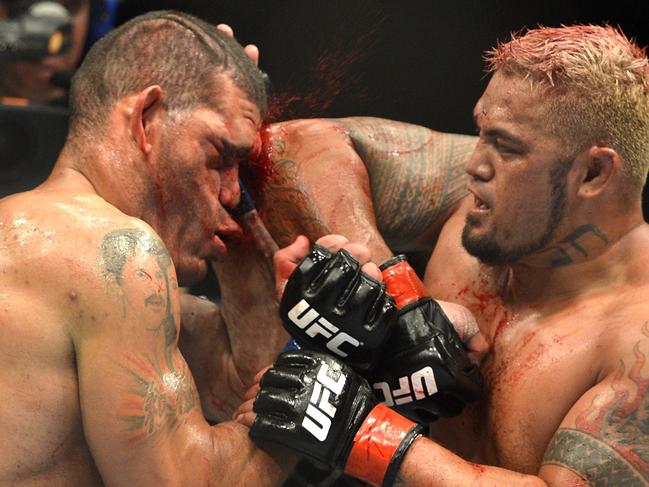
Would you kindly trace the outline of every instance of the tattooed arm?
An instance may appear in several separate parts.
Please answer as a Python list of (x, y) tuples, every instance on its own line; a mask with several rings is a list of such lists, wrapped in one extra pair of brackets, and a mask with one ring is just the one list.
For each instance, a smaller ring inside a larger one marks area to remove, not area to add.
[(343, 234), (351, 240), (366, 244), (378, 259), (388, 258), (391, 254), (376, 227), (367, 171), (363, 162), (355, 150), (346, 129), (337, 121), (323, 120), (298, 120), (272, 125), (269, 129), (262, 162), (267, 168), (265, 174), (255, 178), (261, 182), (258, 199), (260, 213), (272, 235), (281, 247), (288, 245), (300, 234), (306, 235), (312, 242), (329, 233)]
[(441, 133), (420, 126), (368, 117), (355, 117), (341, 120), (352, 140), (356, 151), (366, 165), (372, 190), (372, 198), (379, 231), (391, 248), (402, 251), (432, 250), (442, 225), (456, 208), (460, 200), (468, 194), (466, 188), (467, 178), (464, 167), (475, 145), (476, 138), (471, 136)]
[(262, 214), (273, 235), (281, 246), (287, 245), (300, 233), (314, 240), (328, 233), (341, 233), (353, 241), (366, 244), (377, 262), (391, 256), (393, 251), (428, 250), (434, 245), (436, 234), (452, 209), (466, 193), (464, 186), (464, 164), (474, 145), (474, 137), (438, 133), (425, 128), (394, 121), (364, 117), (333, 120), (300, 120), (273, 125), (269, 130), (261, 194)]
[[(649, 371), (646, 366), (649, 355), (649, 322), (645, 322), (641, 330), (642, 338), (627, 346), (629, 352), (611, 366), (604, 379), (582, 396), (568, 414), (553, 437), (545, 453), (541, 475), (550, 478), (563, 480), (564, 484), (599, 486), (612, 485), (649, 486)], [(629, 328), (626, 335), (633, 333)]]
[(77, 361), (81, 407), (85, 436), (96, 464), (106, 486), (214, 486), (280, 485), (284, 472), (279, 462), (254, 447), (248, 438), (246, 429), (231, 423), (210, 427), (203, 418), (192, 376), (177, 346), (179, 324), (179, 304), (177, 283), (173, 265), (162, 243), (152, 231), (143, 225), (133, 224), (130, 228), (117, 229), (106, 233), (99, 249), (97, 269), (86, 284), (87, 294), (82, 293), (87, 307), (71, 330)]
[[(471, 464), (428, 439), (418, 439), (407, 453), (395, 486), (426, 487), (440, 487), (466, 485), (487, 486), (541, 486), (560, 487), (649, 486), (649, 372), (646, 367), (649, 354), (649, 321), (642, 328), (642, 337), (629, 347), (628, 352), (603, 374), (602, 379), (579, 398), (561, 422), (546, 450), (538, 476), (525, 475), (495, 467)], [(613, 340), (608, 340), (608, 347), (611, 348)]]
[(440, 133), (426, 128), (399, 122), (370, 118), (350, 118), (342, 121), (348, 129), (356, 151), (365, 163), (369, 175), (376, 218), (381, 234), (391, 247), (401, 251), (432, 249), (441, 227), (455, 209), (462, 198), (467, 195), (465, 165), (474, 147), (476, 138), (464, 135)]

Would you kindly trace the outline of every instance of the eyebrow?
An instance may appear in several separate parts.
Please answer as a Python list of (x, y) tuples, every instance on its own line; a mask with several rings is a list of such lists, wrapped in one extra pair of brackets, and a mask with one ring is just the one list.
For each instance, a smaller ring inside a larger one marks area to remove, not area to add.
[[(506, 130), (499, 128), (488, 128), (483, 130), (484, 135), (491, 138), (496, 137), (503, 139), (507, 141), (521, 145), (525, 145), (523, 141)], [(478, 119), (480, 114), (474, 109), (473, 116), (473, 120), (476, 127), (479, 127)]]
[(524, 142), (519, 138), (513, 135), (507, 131), (503, 129), (495, 128), (489, 128), (484, 130), (484, 135), (488, 137), (492, 138), (496, 137), (514, 143), (521, 145), (524, 145)]

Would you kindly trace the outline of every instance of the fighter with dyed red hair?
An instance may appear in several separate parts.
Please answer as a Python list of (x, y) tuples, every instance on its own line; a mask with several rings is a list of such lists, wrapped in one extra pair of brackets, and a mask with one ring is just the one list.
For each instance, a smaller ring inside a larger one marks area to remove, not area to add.
[[(252, 399), (240, 409), (238, 420), (251, 426), (253, 436), (299, 449), (302, 453), (379, 485), (438, 486), (493, 485), (583, 486), (649, 485), (649, 343), (648, 264), (649, 232), (642, 215), (641, 196), (649, 165), (649, 68), (646, 53), (609, 25), (533, 29), (498, 46), (486, 56), (492, 77), (473, 113), (480, 137), (452, 136), (401, 123), (367, 118), (286, 122), (272, 127), (266, 149), (276, 168), (260, 201), (275, 212), (262, 212), (275, 238), (286, 244), (298, 233), (314, 239), (332, 230), (368, 247), (377, 263), (399, 251), (432, 250), (424, 281), (428, 292), (435, 298), (462, 304), (472, 311), (490, 348), (480, 367), (486, 382), (486, 395), (455, 418), (442, 418), (430, 425), (430, 437), (412, 437), (412, 423), (381, 419), (368, 404), (374, 404), (363, 380), (337, 360), (304, 352), (291, 352), (263, 377), (254, 411)], [(315, 387), (328, 389), (331, 418), (336, 453), (299, 426), (309, 398), (317, 397)], [(302, 237), (275, 256), (283, 279), (309, 251), (308, 241)], [(316, 380), (313, 363), (338, 372), (324, 382)], [(371, 446), (387, 447), (387, 457), (378, 460)], [(327, 240), (334, 251), (348, 240), (336, 237)], [(298, 419), (278, 413), (289, 402)], [(346, 381), (357, 385), (350, 389), (335, 386)], [(299, 402), (302, 386), (306, 403)], [(369, 260), (360, 252), (361, 264)]]

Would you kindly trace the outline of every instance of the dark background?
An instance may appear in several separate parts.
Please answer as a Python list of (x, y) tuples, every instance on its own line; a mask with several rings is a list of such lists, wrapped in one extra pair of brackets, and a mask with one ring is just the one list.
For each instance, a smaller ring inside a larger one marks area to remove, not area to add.
[[(314, 103), (293, 103), (281, 117), (370, 115), (406, 121), (445, 131), (473, 133), (471, 110), (487, 83), (483, 68), (482, 54), (499, 40), (507, 40), (511, 32), (541, 24), (551, 26), (575, 23), (608, 23), (621, 26), (627, 36), (636, 38), (643, 47), (649, 44), (649, 1), (577, 1), (573, 0), (536, 2), (479, 0), (437, 1), (433, 0), (205, 0), (167, 0), (155, 2), (155, 8), (177, 8), (196, 14), (211, 22), (226, 22), (232, 25), (240, 43), (256, 43), (261, 49), (260, 67), (269, 74), (277, 92), (298, 95), (318, 95)], [(126, 18), (151, 9), (152, 1), (126, 1), (120, 16)]]
[[(170, 8), (188, 11), (212, 23), (225, 22), (233, 26), (240, 43), (256, 43), (261, 49), (260, 67), (268, 73), (280, 101), (293, 96), (293, 103), (277, 103), (273, 120), (309, 117), (377, 116), (419, 124), (438, 130), (470, 134), (474, 132), (471, 113), (488, 80), (483, 70), (482, 54), (500, 40), (507, 40), (511, 32), (538, 25), (557, 26), (562, 24), (607, 22), (619, 26), (642, 46), (649, 45), (649, 0), (593, 2), (571, 0), (528, 3), (509, 0), (459, 0), (443, 2), (431, 0), (122, 0), (118, 14), (118, 23), (149, 10)], [(63, 142), (66, 118), (62, 108), (27, 107), (23, 109), (0, 106), (0, 197), (35, 186), (45, 178)]]

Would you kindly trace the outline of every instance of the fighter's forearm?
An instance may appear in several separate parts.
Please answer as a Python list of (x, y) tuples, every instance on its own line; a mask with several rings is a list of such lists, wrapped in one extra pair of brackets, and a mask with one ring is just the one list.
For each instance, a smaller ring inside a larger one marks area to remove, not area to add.
[(272, 167), (263, 180), (262, 189), (258, 202), (261, 216), (280, 246), (285, 246), (291, 243), (298, 234), (306, 235), (312, 241), (331, 233), (341, 234), (353, 241), (367, 245), (376, 261), (380, 261), (393, 255), (377, 230), (367, 169), (356, 152), (345, 127), (337, 120), (312, 119), (292, 121), (273, 125), (268, 131), (269, 136), (265, 148), (266, 163)]
[(248, 428), (233, 422), (227, 422), (222, 424), (212, 427), (211, 436), (212, 453), (214, 460), (208, 467), (210, 481), (208, 485), (228, 487), (246, 487), (254, 485), (256, 487), (276, 487), (282, 485), (294, 467), (298, 457), (285, 449), (267, 447), (263, 450), (256, 447), (248, 437)]
[(259, 251), (252, 241), (246, 241), (240, 246), (231, 248), (229, 257), (223, 262), (215, 263), (214, 268), (220, 285), (221, 297), (220, 311), (225, 329), (225, 338), (228, 344), (233, 367), (238, 377), (246, 387), (251, 385), (253, 378), (260, 369), (270, 364), (288, 340), (288, 334), (284, 331), (279, 318), (272, 265), (268, 256)]
[(393, 121), (367, 117), (356, 117), (341, 120), (354, 144), (354, 148), (366, 165), (371, 184), (374, 209), (379, 230), (391, 248), (402, 251), (415, 250), (430, 250), (442, 225), (462, 198), (467, 195), (465, 165), (475, 145), (476, 138), (471, 136), (441, 133), (419, 126)]
[(411, 446), (406, 455), (394, 483), (394, 487), (463, 487), (468, 485), (480, 487), (494, 486), (505, 487), (549, 487), (546, 482), (535, 476), (527, 475), (497, 467), (475, 464), (467, 461), (442, 447), (429, 439), (420, 437)]
[(213, 303), (195, 296), (185, 295), (181, 297), (182, 325), (179, 346), (195, 378), (205, 416), (214, 421), (227, 420), (239, 405), (255, 374), (261, 369), (271, 363), (288, 339), (279, 321), (272, 272), (272, 263), (267, 255), (257, 251), (250, 241), (239, 246), (232, 246), (227, 260), (214, 264), (220, 287), (220, 304)]

